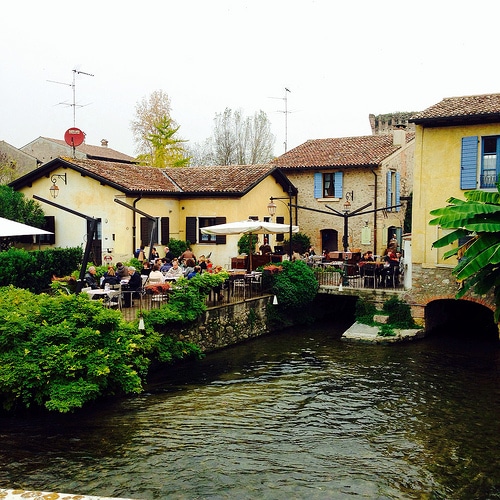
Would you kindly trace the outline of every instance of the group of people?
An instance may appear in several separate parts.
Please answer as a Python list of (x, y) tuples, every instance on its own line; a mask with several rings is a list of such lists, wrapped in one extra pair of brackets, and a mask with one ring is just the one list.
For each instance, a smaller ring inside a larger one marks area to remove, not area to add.
[(176, 257), (167, 245), (165, 248), (165, 256), (161, 258), (155, 246), (151, 250), (151, 261), (145, 258), (144, 248), (142, 245), (134, 254), (138, 256), (144, 256), (142, 264), (141, 274), (148, 276), (147, 283), (163, 283), (166, 281), (183, 277), (190, 279), (203, 272), (212, 272), (212, 264), (210, 260), (203, 255), (197, 259), (195, 255), (190, 248), (186, 249), (180, 256)]
[(398, 286), (402, 272), (402, 263), (401, 254), (397, 249), (397, 244), (390, 244), (384, 252), (381, 261), (376, 262), (372, 251), (368, 251), (363, 254), (358, 264), (360, 271), (360, 275), (363, 277), (373, 278), (376, 285), (382, 287), (390, 285)]

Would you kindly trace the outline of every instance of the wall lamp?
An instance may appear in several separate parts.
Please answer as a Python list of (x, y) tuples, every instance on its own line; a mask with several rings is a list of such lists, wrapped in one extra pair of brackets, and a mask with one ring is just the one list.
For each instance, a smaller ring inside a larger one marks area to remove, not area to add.
[(65, 173), (63, 174), (53, 174), (50, 178), (52, 185), (49, 189), (50, 194), (54, 199), (58, 197), (59, 192), (59, 188), (56, 183), (57, 183), (57, 179), (59, 179), (63, 180), (65, 185), (67, 185), (67, 174)]

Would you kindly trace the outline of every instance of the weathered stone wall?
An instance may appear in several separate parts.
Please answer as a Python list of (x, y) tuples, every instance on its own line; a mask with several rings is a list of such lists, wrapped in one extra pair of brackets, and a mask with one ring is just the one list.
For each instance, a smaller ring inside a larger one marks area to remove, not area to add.
[(255, 299), (251, 299), (225, 306), (208, 309), (196, 324), (177, 331), (167, 332), (180, 340), (192, 342), (200, 346), (203, 352), (209, 352), (253, 338), (263, 335), (269, 332), (266, 319), (266, 308), (272, 299), (272, 295)]

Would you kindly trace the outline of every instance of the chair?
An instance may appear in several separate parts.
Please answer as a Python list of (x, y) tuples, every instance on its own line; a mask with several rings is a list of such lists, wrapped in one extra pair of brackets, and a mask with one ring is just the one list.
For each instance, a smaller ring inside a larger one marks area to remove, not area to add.
[(244, 275), (240, 275), (242, 276), (238, 276), (234, 277), (233, 282), (233, 296), (239, 296), (239, 298), (242, 294), (244, 300), (246, 298), (246, 294), (247, 280), (246, 280)]
[(109, 308), (113, 308), (115, 307), (121, 310), (122, 306), (122, 299), (121, 301), (122, 296), (121, 285), (115, 285), (111, 287), (110, 286), (110, 290), (107, 296), (107, 300), (104, 303), (105, 306)]
[(369, 287), (376, 288), (376, 276), (377, 266), (372, 263), (364, 263), (361, 268), (361, 274), (363, 278), (363, 287), (365, 288)]
[(253, 272), (252, 275), (250, 283), (251, 289), (257, 291), (255, 292), (260, 293), (262, 290), (262, 272)]

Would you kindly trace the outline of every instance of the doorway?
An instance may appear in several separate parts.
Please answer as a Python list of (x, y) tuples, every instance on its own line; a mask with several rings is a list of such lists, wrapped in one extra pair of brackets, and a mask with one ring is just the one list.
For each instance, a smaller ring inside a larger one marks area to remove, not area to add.
[(333, 229), (324, 229), (320, 231), (321, 235), (321, 244), (322, 246), (321, 251), (324, 251), (326, 249), (330, 252), (334, 251), (338, 251), (338, 231)]

